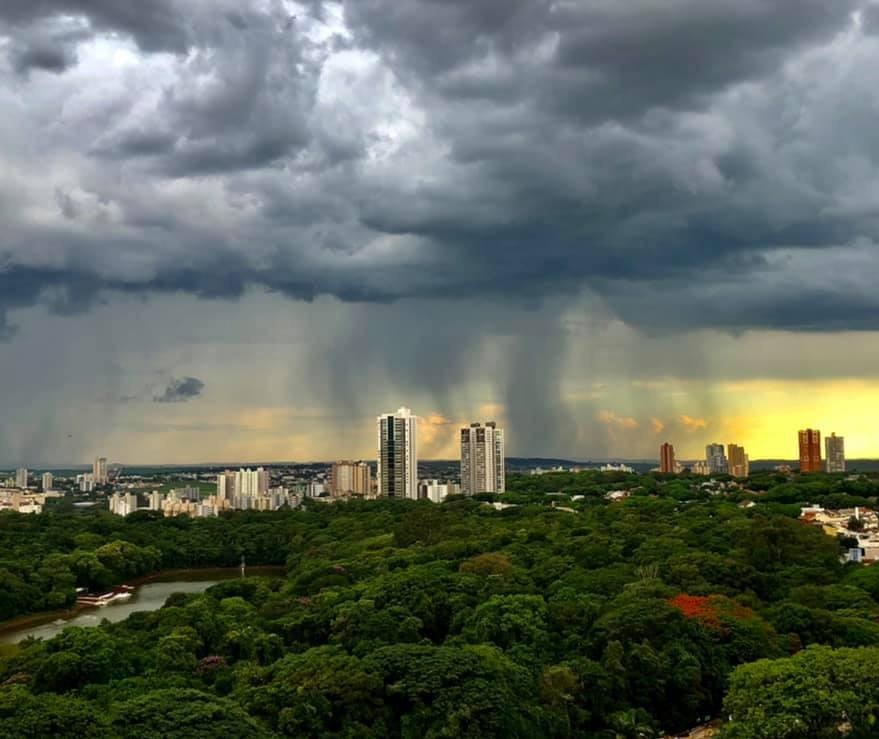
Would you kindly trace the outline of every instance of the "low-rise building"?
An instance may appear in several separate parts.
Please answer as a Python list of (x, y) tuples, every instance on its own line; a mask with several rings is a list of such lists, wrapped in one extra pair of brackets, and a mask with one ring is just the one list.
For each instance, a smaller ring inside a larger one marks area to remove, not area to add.
[(461, 486), (455, 483), (441, 482), (435, 479), (430, 480), (423, 480), (419, 482), (418, 491), (418, 498), (430, 500), (435, 503), (441, 503), (451, 495), (461, 495)]

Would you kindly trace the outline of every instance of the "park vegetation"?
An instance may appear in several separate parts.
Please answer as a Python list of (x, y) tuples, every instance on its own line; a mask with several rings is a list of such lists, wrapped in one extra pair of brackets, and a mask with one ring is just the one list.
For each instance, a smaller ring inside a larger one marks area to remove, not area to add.
[[(532, 737), (657, 738), (723, 716), (723, 737), (779, 739), (876, 736), (879, 698), (879, 568), (842, 562), (846, 544), (796, 519), (801, 504), (877, 506), (879, 480), (757, 475), (742, 488), (706, 489), (698, 478), (583, 473), (511, 478), (503, 501), (516, 506), (496, 511), (489, 499), (452, 499), (439, 506), (426, 502), (358, 501), (273, 513), (236, 513), (216, 519), (165, 519), (144, 512), (124, 519), (99, 513), (0, 514), (0, 614), (5, 617), (71, 605), (75, 586), (101, 589), (159, 569), (237, 565), (243, 554), (251, 564), (284, 564), (287, 576), (224, 581), (201, 594), (172, 596), (162, 609), (95, 628), (70, 628), (48, 642), (29, 640), (5, 649), (0, 662), (0, 737)], [(632, 492), (626, 501), (608, 502), (606, 493), (622, 489)]]

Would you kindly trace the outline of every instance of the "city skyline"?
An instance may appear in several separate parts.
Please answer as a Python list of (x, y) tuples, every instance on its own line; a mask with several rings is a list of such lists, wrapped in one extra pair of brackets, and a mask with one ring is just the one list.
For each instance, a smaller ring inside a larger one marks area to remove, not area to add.
[[(681, 453), (678, 441), (671, 442), (658, 430), (654, 429), (653, 437), (663, 437), (662, 447), (668, 442), (673, 449), (675, 459), (680, 462), (705, 461), (713, 472), (719, 473), (732, 468), (734, 454), (738, 468), (747, 468), (749, 461), (772, 460), (801, 461), (803, 457), (803, 433), (813, 431), (809, 429), (798, 431), (799, 448), (794, 450), (793, 445), (787, 454), (759, 456), (744, 452), (748, 446), (730, 441), (722, 443), (713, 441), (700, 447), (701, 451), (695, 449), (703, 441), (691, 440), (686, 448), (692, 452)], [(879, 462), (879, 458), (853, 456), (847, 453), (845, 436), (832, 432), (822, 439), (820, 428), (816, 427), (813, 432), (818, 435), (811, 443), (811, 453), (815, 456), (809, 471), (845, 471), (845, 459), (860, 459)], [(331, 454), (323, 458), (241, 458), (191, 460), (179, 463), (185, 466), (259, 465), (259, 464), (316, 462), (356, 466), (366, 461), (376, 462), (376, 452), (369, 454), (348, 456)], [(13, 464), (7, 465), (17, 476), (50, 469), (81, 469), (91, 467), (91, 477), (97, 483), (106, 482), (109, 468), (116, 466), (164, 466), (160, 464), (139, 463), (122, 460), (108, 463), (106, 457), (96, 458), (89, 465), (74, 462), (61, 465), (43, 463)], [(632, 461), (637, 462), (662, 461), (662, 452), (657, 456), (629, 457), (614, 455), (604, 457), (585, 454), (576, 454), (571, 456), (522, 454), (509, 456), (523, 458), (568, 459), (572, 461)], [(478, 422), (462, 422), (448, 432), (454, 434), (454, 452), (448, 456), (425, 456), (419, 452), (416, 459), (426, 461), (446, 461), (463, 458), (463, 435), (465, 431), (473, 431), (482, 424)], [(456, 425), (444, 419), (438, 423), (436, 415), (421, 418), (407, 407), (402, 407), (393, 414), (384, 414), (378, 417), (380, 446), (382, 419), (402, 413), (410, 414), (416, 425), (416, 434), (421, 419), (421, 428), (439, 425), (446, 427)], [(497, 430), (501, 458), (506, 456), (506, 432), (494, 420), (484, 425)], [(827, 469), (827, 461), (835, 458), (831, 469)]]

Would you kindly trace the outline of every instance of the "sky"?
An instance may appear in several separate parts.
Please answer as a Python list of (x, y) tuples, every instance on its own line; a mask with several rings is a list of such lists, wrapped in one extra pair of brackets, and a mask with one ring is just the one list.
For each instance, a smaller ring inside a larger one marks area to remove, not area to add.
[(506, 427), (509, 456), (655, 459), (662, 441), (674, 442), (680, 458), (699, 458), (708, 442), (743, 443), (752, 458), (795, 458), (797, 429), (808, 426), (845, 435), (848, 457), (879, 457), (879, 4), (870, 0), (360, 0), (149, 0), (3, 0), (0, 14), (0, 465), (86, 462), (98, 454), (128, 464), (374, 458), (376, 415), (407, 405), (420, 416), (421, 457), (455, 458), (456, 428), (472, 421), (496, 420)]

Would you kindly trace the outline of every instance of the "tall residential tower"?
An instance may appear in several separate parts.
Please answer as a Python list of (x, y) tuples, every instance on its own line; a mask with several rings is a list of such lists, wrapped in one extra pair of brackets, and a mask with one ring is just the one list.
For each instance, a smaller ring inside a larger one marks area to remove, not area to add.
[(344, 497), (352, 495), (361, 496), (369, 496), (372, 491), (372, 476), (370, 466), (367, 462), (339, 461), (332, 465), (330, 491), (332, 497)]
[(107, 459), (103, 457), (96, 457), (93, 463), (93, 477), (96, 485), (103, 485), (108, 483), (108, 476)]
[(749, 459), (743, 447), (735, 444), (728, 444), (728, 459), (729, 473), (733, 476), (739, 478), (749, 477)]
[(377, 417), (377, 495), (394, 498), (418, 499), (418, 470), (417, 433), (418, 419), (408, 408), (402, 407), (395, 412)]
[(728, 472), (728, 462), (724, 452), (724, 448), (723, 444), (717, 443), (713, 443), (706, 446), (706, 461), (710, 474), (724, 474)]
[(505, 463), (504, 430), (497, 427), (496, 422), (488, 422), (483, 426), (475, 422), (468, 428), (461, 429), (461, 493), (467, 496), (485, 492), (494, 493), (505, 493)]
[(674, 446), (669, 443), (663, 443), (660, 448), (660, 471), (663, 473), (676, 473), (677, 469)]
[(819, 430), (811, 429), (799, 430), (799, 451), (800, 473), (808, 473), (821, 472), (823, 469), (821, 455), (821, 438)]
[(844, 437), (838, 436), (833, 432), (831, 435), (825, 438), (825, 469), (827, 473), (840, 473), (846, 471), (846, 466), (844, 446)]

